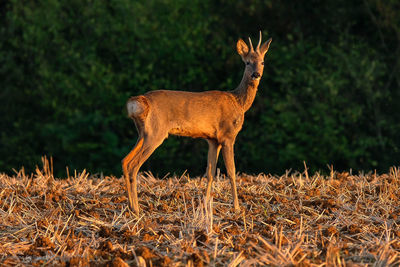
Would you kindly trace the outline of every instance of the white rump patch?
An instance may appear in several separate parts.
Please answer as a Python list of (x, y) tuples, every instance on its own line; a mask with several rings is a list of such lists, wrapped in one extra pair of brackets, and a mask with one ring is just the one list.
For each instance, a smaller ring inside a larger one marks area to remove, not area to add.
[(129, 101), (127, 104), (128, 115), (131, 116), (133, 116), (138, 115), (144, 111), (144, 109), (141, 103), (137, 101), (133, 100), (134, 101)]

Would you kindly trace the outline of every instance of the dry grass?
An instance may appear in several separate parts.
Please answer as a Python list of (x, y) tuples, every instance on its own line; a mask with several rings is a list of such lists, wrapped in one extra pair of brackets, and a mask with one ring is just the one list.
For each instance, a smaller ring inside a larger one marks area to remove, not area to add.
[(302, 173), (287, 173), (280, 177), (262, 174), (257, 176), (239, 175), (238, 185), (242, 214), (235, 214), (230, 204), (231, 200), (229, 180), (219, 175), (214, 183), (213, 202), (208, 206), (202, 202), (207, 180), (198, 178), (193, 179), (186, 175), (160, 180), (148, 174), (140, 175), (139, 201), (143, 213), (138, 218), (128, 209), (124, 180), (113, 177), (98, 178), (85, 173), (77, 173), (66, 179), (54, 179), (49, 161), (44, 160), (43, 170), (37, 169), (36, 173), (27, 175), (22, 170), (12, 177), (0, 173), (0, 265), (11, 266), (37, 265), (98, 266), (203, 266), (254, 266), (397, 266), (400, 262), (400, 169), (392, 168), (388, 174), (353, 175), (331, 171), (330, 176), (310, 175), (306, 171)]

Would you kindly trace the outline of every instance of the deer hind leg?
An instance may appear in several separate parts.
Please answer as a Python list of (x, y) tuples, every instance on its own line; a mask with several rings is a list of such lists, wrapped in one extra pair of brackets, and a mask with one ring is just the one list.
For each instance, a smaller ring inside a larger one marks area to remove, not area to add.
[[(128, 175), (127, 176), (126, 181), (130, 207), (132, 208), (137, 215), (139, 215), (139, 209), (137, 189), (137, 175), (140, 168), (143, 164), (150, 156), (158, 146), (160, 146), (165, 138), (164, 136), (154, 136), (144, 135), (143, 139), (140, 139), (138, 143), (143, 140), (141, 145), (138, 149), (136, 153), (133, 153), (132, 157), (128, 158), (125, 164)], [(136, 147), (132, 150), (135, 152)]]
[(128, 194), (129, 205), (131, 209), (137, 210), (138, 208), (139, 207), (135, 206), (132, 189), (131, 182), (130, 183), (131, 175), (131, 171), (129, 167), (130, 164), (138, 154), (140, 151), (143, 145), (143, 137), (139, 136), (138, 140), (135, 146), (129, 153), (122, 161), (122, 167), (125, 180)]
[(146, 140), (144, 130), (146, 121), (150, 108), (149, 103), (145, 96), (136, 96), (130, 98), (127, 102), (126, 106), (128, 114), (128, 116), (134, 120), (137, 129), (139, 133), (139, 137), (137, 142), (134, 148), (130, 152), (122, 161), (122, 166), (127, 188), (129, 203), (130, 208), (134, 210), (138, 215), (139, 209), (137, 197), (137, 183), (136, 178), (138, 170), (140, 167), (139, 163), (143, 153), (144, 149), (144, 144)]
[(208, 139), (209, 148), (208, 153), (208, 159), (207, 168), (206, 172), (208, 180), (206, 195), (206, 202), (208, 203), (210, 199), (212, 189), (212, 185), (213, 179), (215, 176), (216, 167), (219, 154), (221, 147), (220, 143), (219, 145), (216, 140)]
[(223, 156), (227, 172), (231, 182), (231, 186), (233, 201), (235, 212), (240, 211), (237, 193), (236, 182), (236, 175), (234, 157), (233, 142), (223, 143), (222, 150)]

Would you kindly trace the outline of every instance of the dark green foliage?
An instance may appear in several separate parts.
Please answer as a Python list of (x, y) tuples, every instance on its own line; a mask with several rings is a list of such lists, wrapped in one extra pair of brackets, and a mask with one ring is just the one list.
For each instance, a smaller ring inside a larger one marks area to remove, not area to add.
[[(125, 104), (127, 98), (150, 90), (165, 89), (200, 91), (216, 89), (231, 90), (240, 82), (243, 66), (234, 48), (238, 37), (257, 36), (258, 30), (263, 29), (264, 38), (273, 37), (265, 71), (255, 103), (247, 114), (245, 123), (236, 143), (237, 170), (245, 172), (282, 172), (286, 169), (302, 169), (304, 160), (313, 169), (326, 169), (326, 164), (333, 164), (336, 169), (371, 169), (386, 170), (389, 166), (398, 164), (400, 159), (400, 114), (398, 105), (400, 98), (400, 15), (397, 1), (370, 0), (358, 1), (280, 1), (258, 0), (248, 4), (242, 1), (188, 1), (152, 0), (148, 1), (62, 0), (13, 1), (0, 4), (0, 128), (0, 170), (8, 172), (23, 165), (31, 170), (43, 155), (53, 155), (56, 171), (62, 176), (64, 166), (120, 175), (120, 161), (135, 143), (137, 134), (133, 123), (126, 117)], [(143, 168), (160, 175), (170, 172), (182, 173), (187, 168), (193, 176), (205, 172), (207, 142), (174, 137), (168, 139), (154, 154)]]

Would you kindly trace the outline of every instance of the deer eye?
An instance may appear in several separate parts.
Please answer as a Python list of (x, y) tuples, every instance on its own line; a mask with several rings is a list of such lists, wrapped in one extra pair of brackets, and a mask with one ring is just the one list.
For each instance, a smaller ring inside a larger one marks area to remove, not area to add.
[(261, 65), (264, 65), (264, 62), (261, 62)]

